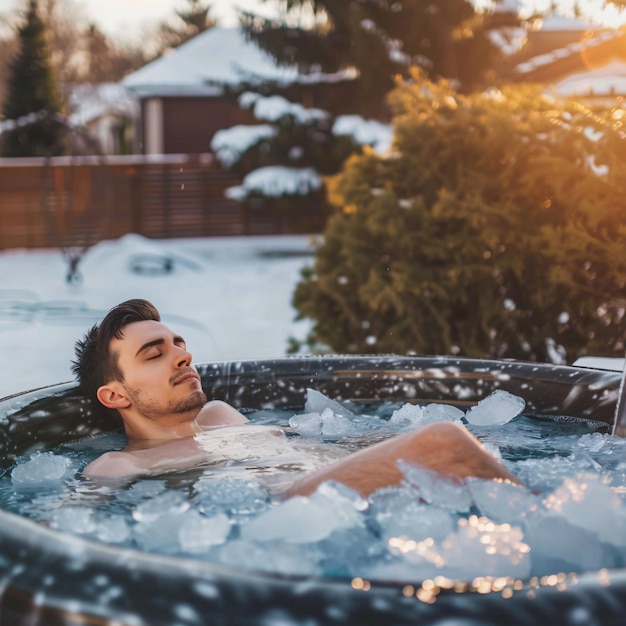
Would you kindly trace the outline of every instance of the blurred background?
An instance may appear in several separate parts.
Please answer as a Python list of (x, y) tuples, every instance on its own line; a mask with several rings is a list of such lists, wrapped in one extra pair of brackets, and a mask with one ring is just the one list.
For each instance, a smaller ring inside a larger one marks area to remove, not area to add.
[(128, 297), (150, 297), (171, 322), (189, 330), (199, 360), (257, 358), (312, 352), (438, 354), (570, 363), (592, 356), (623, 362), (626, 302), (624, 96), (626, 92), (626, 3), (621, 0), (542, 1), (538, 0), (326, 0), (168, 1), (0, 0), (0, 345), (5, 356), (1, 394), (68, 379), (73, 341), (111, 306)]

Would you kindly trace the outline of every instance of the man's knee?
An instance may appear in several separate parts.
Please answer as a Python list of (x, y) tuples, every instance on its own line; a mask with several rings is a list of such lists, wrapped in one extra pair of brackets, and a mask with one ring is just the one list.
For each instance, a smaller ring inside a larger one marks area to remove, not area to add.
[(439, 422), (426, 425), (410, 433), (415, 440), (427, 440), (430, 445), (437, 447), (447, 446), (453, 443), (461, 445), (471, 443), (475, 441), (471, 434), (460, 424), (449, 422)]

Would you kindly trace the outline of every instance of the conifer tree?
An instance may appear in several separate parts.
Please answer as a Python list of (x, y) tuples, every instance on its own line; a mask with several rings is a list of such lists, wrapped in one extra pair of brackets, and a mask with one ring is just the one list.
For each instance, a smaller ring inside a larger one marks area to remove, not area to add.
[(309, 346), (327, 346), (338, 352), (366, 353), (379, 352), (442, 354), (549, 361), (572, 360), (584, 354), (623, 356), (626, 262), (623, 248), (626, 232), (622, 209), (626, 176), (626, 155), (621, 108), (599, 115), (572, 101), (557, 102), (529, 86), (462, 96), (446, 82), (431, 82), (418, 74), (392, 92), (395, 133), (394, 156), (385, 159), (372, 153), (352, 157), (330, 186), (331, 201), (338, 208), (330, 221), (312, 267), (304, 271), (293, 300), (301, 316), (314, 320)]
[[(63, 154), (64, 148), (64, 127), (54, 117), (61, 112), (61, 101), (50, 60), (44, 24), (39, 14), (37, 0), (30, 0), (24, 24), (18, 30), (18, 50), (11, 64), (6, 98), (3, 108), (4, 118), (18, 122), (16, 128), (5, 132), (2, 137), (2, 152), (4, 156), (11, 157), (42, 156)], [(29, 114), (38, 118), (28, 119)]]
[[(493, 63), (496, 53), (486, 34), (486, 25), (469, 0), (396, 0), (390, 1), (352, 0), (281, 0), (285, 17), (281, 20), (271, 20), (248, 14), (244, 15), (242, 22), (247, 34), (282, 64), (296, 64), (305, 72), (318, 68), (330, 73), (350, 66), (357, 69), (359, 76), (352, 94), (351, 110), (368, 116), (380, 117), (385, 115), (384, 97), (393, 87), (394, 75), (405, 74), (411, 65), (420, 65), (429, 76), (456, 79), (468, 88), (480, 81), (485, 71)], [(291, 25), (290, 14), (308, 7), (313, 17), (300, 27)]]
[(201, 0), (186, 0), (187, 4), (185, 8), (179, 9), (175, 11), (178, 20), (178, 24), (172, 24), (168, 22), (164, 22), (160, 27), (160, 35), (162, 42), (161, 46), (164, 51), (168, 49), (175, 48), (189, 40), (204, 31), (215, 26), (215, 21), (210, 17), (211, 5), (204, 5)]

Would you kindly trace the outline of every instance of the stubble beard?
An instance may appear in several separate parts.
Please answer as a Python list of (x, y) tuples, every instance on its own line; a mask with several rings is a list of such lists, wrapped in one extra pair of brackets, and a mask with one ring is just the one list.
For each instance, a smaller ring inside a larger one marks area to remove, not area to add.
[(187, 413), (198, 412), (206, 404), (207, 400), (205, 393), (201, 390), (194, 391), (184, 398), (179, 400), (172, 401), (164, 406), (161, 406), (149, 401), (144, 401), (139, 393), (135, 389), (127, 388), (126, 390), (136, 410), (147, 418), (156, 418), (171, 415), (182, 415)]

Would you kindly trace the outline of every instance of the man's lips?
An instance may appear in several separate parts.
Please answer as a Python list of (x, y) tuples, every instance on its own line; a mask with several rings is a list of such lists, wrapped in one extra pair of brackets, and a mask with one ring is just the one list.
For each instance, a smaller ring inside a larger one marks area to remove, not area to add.
[(173, 377), (172, 381), (173, 385), (177, 385), (186, 382), (190, 380), (195, 380), (200, 382), (200, 378), (198, 374), (194, 370), (191, 370), (180, 373)]

